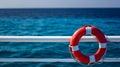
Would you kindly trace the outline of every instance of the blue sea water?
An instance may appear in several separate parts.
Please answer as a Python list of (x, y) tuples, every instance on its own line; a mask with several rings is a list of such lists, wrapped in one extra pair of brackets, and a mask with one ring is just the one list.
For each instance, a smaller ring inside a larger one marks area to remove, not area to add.
[[(87, 24), (93, 25), (97, 27), (103, 31), (105, 35), (111, 35), (113, 36), (120, 35), (120, 30), (119, 32), (120, 24), (120, 9), (118, 8), (80, 8), (64, 9), (60, 8), (60, 9), (55, 8), (53, 9), (0, 9), (0, 36), (70, 36), (79, 28)], [(69, 42), (65, 42), (61, 43), (57, 42), (53, 43), (24, 43), (20, 42), (16, 43), (12, 42), (1, 42), (0, 45), (0, 58), (72, 58), (71, 56), (68, 48)], [(78, 63), (62, 63), (58, 62), (54, 63), (30, 63), (26, 62), (24, 63), (0, 63), (0, 67), (87, 67), (83, 65), (82, 65)], [(116, 57), (116, 58), (120, 57), (120, 43), (115, 43), (109, 42), (108, 45), (108, 49), (107, 53), (105, 57), (110, 57), (108, 58)], [(80, 49), (84, 54), (89, 55), (95, 53), (98, 47), (98, 44), (96, 43), (80, 43)], [(120, 63), (100, 63), (96, 64), (89, 67), (118, 67)]]

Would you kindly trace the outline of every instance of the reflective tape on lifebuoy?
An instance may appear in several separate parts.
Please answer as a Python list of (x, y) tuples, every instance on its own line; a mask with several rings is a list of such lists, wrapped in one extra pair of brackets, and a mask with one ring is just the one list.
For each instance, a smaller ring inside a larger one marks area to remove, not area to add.
[[(107, 47), (107, 41), (104, 35), (99, 29), (94, 26), (87, 25), (89, 26), (85, 26), (77, 30), (73, 35), (70, 41), (70, 46), (69, 44), (70, 51), (73, 57), (79, 62), (86, 64), (92, 64), (99, 61), (104, 55), (106, 51)], [(78, 46), (79, 40), (80, 40), (82, 36), (86, 35), (87, 34), (91, 34), (96, 37), (96, 38), (99, 43), (99, 47), (96, 53), (90, 56), (87, 56), (81, 53), (81, 51), (80, 51)]]

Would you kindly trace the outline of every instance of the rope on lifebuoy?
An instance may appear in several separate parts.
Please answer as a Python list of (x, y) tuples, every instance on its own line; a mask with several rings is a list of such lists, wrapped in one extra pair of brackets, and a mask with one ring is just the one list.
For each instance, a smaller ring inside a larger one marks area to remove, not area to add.
[[(93, 64), (97, 62), (105, 55), (107, 48), (107, 39), (106, 39), (104, 34), (97, 28), (94, 26), (86, 25), (88, 26), (85, 26), (77, 30), (73, 35), (70, 41), (70, 46), (69, 44), (70, 51), (73, 57), (79, 62), (89, 65), (89, 64)], [(82, 36), (86, 35), (87, 34), (93, 34), (91, 35), (96, 36), (97, 40), (99, 43), (99, 47), (96, 53), (92, 55), (88, 56), (85, 55), (81, 53), (78, 46), (79, 40), (80, 40)]]

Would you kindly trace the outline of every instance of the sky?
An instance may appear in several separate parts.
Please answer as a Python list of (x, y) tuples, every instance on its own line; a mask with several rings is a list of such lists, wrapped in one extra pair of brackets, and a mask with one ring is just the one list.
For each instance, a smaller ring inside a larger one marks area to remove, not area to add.
[(120, 0), (0, 0), (0, 8), (120, 8)]

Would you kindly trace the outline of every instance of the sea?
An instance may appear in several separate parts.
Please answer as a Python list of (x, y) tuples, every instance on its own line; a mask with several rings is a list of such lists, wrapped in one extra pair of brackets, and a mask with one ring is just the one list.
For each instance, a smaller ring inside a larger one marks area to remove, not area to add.
[[(95, 26), (101, 30), (105, 35), (110, 36), (119, 36), (120, 34), (120, 8), (25, 8), (27, 9), (23, 8), (16, 9), (18, 8), (13, 9), (7, 8), (9, 9), (0, 9), (0, 36), (72, 36), (75, 31), (81, 27), (85, 25), (90, 25)], [(48, 43), (40, 42), (0, 42), (0, 58), (10, 58), (72, 58), (68, 46), (69, 46), (69, 42), (46, 42)], [(1, 62), (0, 65), (0, 67), (119, 67), (120, 63), (120, 62), (103, 62), (88, 66), (80, 63), (74, 62)], [(110, 42), (108, 42), (108, 46), (106, 54), (103, 58), (119, 58), (120, 56), (120, 43)], [(79, 45), (79, 47), (82, 53), (86, 55), (90, 55), (95, 53), (97, 51), (98, 47), (98, 43), (96, 41), (95, 43), (89, 42), (80, 42)]]

